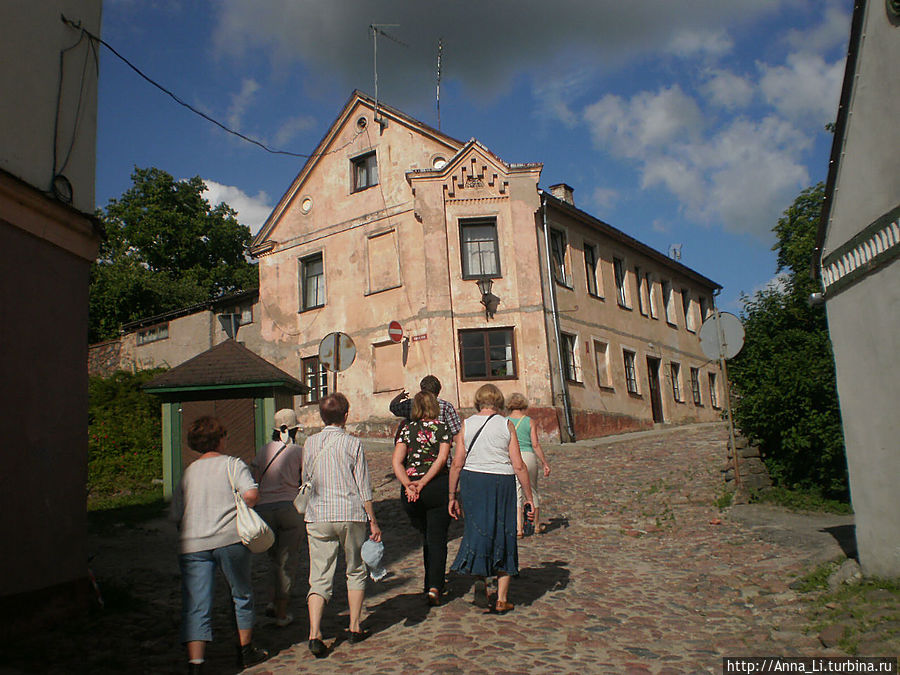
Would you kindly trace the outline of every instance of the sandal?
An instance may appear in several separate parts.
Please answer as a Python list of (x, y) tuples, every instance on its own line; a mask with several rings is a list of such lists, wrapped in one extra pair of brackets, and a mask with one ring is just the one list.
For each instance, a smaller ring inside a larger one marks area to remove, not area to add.
[(542, 534), (546, 532), (547, 530), (547, 524), (545, 523), (541, 523), (537, 526), (536, 531), (538, 534)]
[(493, 607), (492, 613), (501, 614), (505, 614), (514, 609), (514, 605), (507, 601), (503, 601), (497, 600)]

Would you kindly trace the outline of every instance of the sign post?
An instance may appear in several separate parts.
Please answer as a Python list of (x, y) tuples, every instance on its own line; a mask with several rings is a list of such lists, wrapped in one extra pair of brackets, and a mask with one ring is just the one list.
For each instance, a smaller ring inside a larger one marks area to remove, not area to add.
[(355, 359), (357, 351), (351, 336), (341, 332), (331, 332), (321, 340), (318, 353), (320, 365), (333, 372), (333, 380), (332, 391), (337, 391), (337, 373), (350, 367)]

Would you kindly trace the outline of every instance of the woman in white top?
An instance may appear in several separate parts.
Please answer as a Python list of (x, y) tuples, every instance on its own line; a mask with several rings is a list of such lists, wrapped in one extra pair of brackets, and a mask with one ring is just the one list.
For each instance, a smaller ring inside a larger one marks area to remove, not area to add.
[[(457, 519), (465, 508), (464, 536), (451, 570), (477, 576), (475, 588), (475, 604), (505, 614), (515, 606), (507, 600), (511, 576), (518, 576), (518, 558), (516, 528), (516, 478), (521, 482), (528, 503), (533, 507), (531, 488), (528, 473), (520, 452), (514, 426), (499, 413), (504, 408), (504, 396), (495, 385), (485, 384), (475, 394), (475, 407), (478, 412), (464, 422), (451, 467), (449, 481), (449, 513)], [(497, 597), (495, 601), (487, 597), (484, 577), (497, 576)]]
[(299, 490), (302, 461), (302, 447), (296, 444), (296, 435), (300, 427), (295, 411), (286, 407), (275, 413), (272, 441), (259, 449), (253, 464), (254, 471), (259, 488), (260, 497), (256, 510), (275, 533), (275, 541), (269, 552), (273, 574), (273, 600), (266, 609), (266, 614), (274, 617), (277, 626), (284, 627), (292, 623), (294, 616), (287, 611), (293, 581), (292, 574), (304, 527), (303, 518), (292, 504)]

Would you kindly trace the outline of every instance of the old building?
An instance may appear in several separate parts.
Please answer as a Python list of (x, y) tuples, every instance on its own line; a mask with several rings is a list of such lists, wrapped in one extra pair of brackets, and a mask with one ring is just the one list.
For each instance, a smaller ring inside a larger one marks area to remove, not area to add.
[[(389, 423), (388, 402), (402, 387), (415, 392), (420, 377), (433, 372), (443, 383), (442, 397), (465, 409), (471, 407), (474, 391), (485, 382), (495, 382), (505, 393), (523, 392), (546, 435), (568, 439), (647, 427), (657, 423), (718, 419), (722, 393), (719, 371), (700, 351), (698, 332), (720, 286), (576, 207), (568, 185), (540, 189), (541, 164), (509, 164), (476, 140), (459, 141), (355, 91), (253, 241), (250, 252), (259, 259), (259, 354), (288, 372), (298, 372), (312, 390), (298, 402), (302, 409), (336, 386), (352, 400), (351, 423)], [(335, 330), (351, 336), (357, 352), (353, 364), (336, 375), (324, 371), (317, 356), (321, 339)], [(387, 333), (390, 321), (400, 323), (405, 338), (394, 343)], [(319, 423), (314, 405), (303, 413), (306, 424)]]
[(892, 0), (856, 0), (846, 69), (826, 188), (826, 198), (817, 241), (819, 255), (816, 266), (822, 280), (830, 335), (832, 340), (860, 562), (866, 574), (887, 577), (900, 577), (900, 498), (895, 484), (900, 465), (897, 439), (900, 435), (896, 406), (900, 396), (897, 368), (900, 319), (900, 133), (896, 114), (900, 107), (900, 4)]
[(94, 192), (97, 74), (91, 42), (78, 28), (61, 21), (61, 14), (96, 34), (100, 32), (101, 0), (50, 0), (38, 3), (14, 0), (0, 8), (0, 148), (0, 280), (6, 316), (0, 327), (3, 360), (0, 370), (3, 441), (0, 445), (6, 479), (0, 498), (0, 512), (7, 543), (0, 561), (0, 634), (33, 629), (43, 621), (86, 607), (89, 589), (86, 515), (87, 431), (87, 345), (89, 268), (98, 251), (100, 227), (94, 216)]

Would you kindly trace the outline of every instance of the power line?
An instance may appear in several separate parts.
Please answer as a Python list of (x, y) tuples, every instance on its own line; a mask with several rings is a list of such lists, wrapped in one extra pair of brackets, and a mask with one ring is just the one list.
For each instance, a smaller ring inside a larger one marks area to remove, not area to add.
[(263, 143), (234, 130), (186, 102), (173, 92), (151, 78), (104, 40), (85, 29), (80, 22), (74, 22), (61, 14), (62, 21), (81, 32), (96, 43), (100, 44), (105, 47), (143, 79), (170, 97), (180, 105), (215, 125), (221, 129), (272, 154), (278, 154), (301, 158), (309, 158), (327, 155), (341, 150), (355, 141), (360, 132), (344, 145), (328, 152), (315, 154), (305, 154), (271, 148)]

